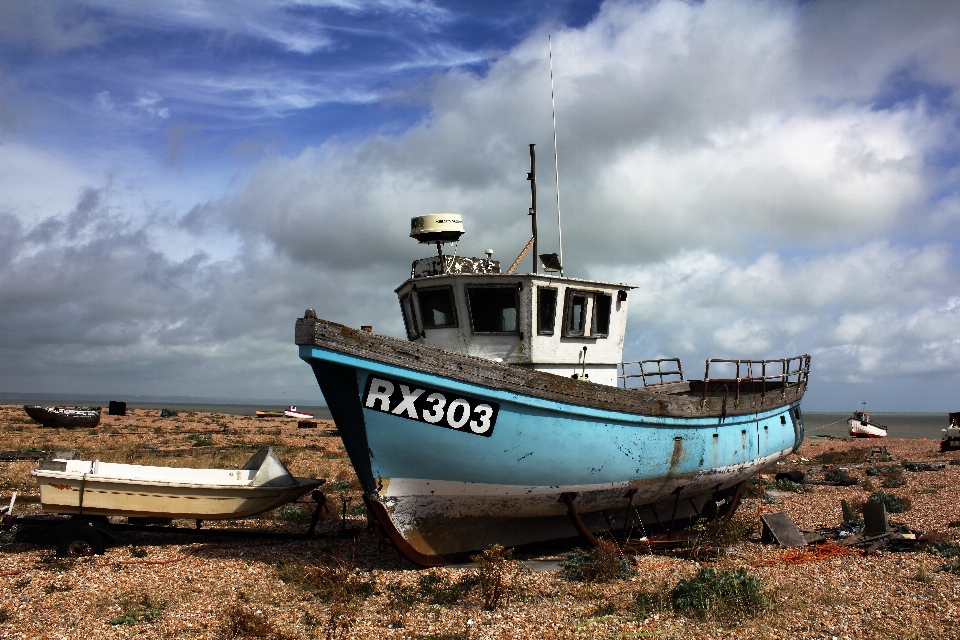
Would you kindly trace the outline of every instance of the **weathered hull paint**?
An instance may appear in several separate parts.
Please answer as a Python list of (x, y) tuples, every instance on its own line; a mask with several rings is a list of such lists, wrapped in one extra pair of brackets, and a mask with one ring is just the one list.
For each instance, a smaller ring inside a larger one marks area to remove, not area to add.
[[(642, 415), (570, 404), (462, 381), (311, 345), (300, 345), (300, 358), (311, 364), (367, 497), (382, 504), (393, 525), (415, 551), (426, 556), (447, 555), (486, 548), (491, 544), (515, 545), (576, 536), (560, 494), (576, 492), (575, 505), (592, 531), (604, 530), (610, 525), (600, 512), (626, 508), (629, 490), (635, 490), (632, 500), (647, 524), (708, 514), (712, 497), (746, 480), (760, 468), (779, 460), (798, 448), (804, 434), (798, 396), (778, 407), (751, 414), (731, 416), (681, 417)], [(436, 388), (451, 396), (481, 397), (499, 405), (499, 413), (491, 436), (485, 437), (367, 408), (362, 399), (371, 376), (401, 381), (410, 387)]]

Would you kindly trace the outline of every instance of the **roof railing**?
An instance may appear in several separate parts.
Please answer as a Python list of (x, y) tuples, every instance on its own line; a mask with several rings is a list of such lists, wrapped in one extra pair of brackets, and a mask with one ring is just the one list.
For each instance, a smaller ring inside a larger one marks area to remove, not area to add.
[[(761, 398), (765, 397), (768, 389), (768, 384), (772, 387), (774, 382), (780, 383), (774, 388), (779, 388), (781, 399), (785, 399), (788, 391), (792, 390), (795, 395), (807, 386), (811, 356), (805, 355), (779, 359), (758, 360), (746, 359), (706, 359), (703, 383), (703, 397), (705, 401), (712, 382), (715, 387), (728, 383), (734, 385), (735, 405), (739, 407), (741, 392), (747, 384), (751, 393), (755, 393), (759, 390)], [(623, 387), (628, 388), (628, 380), (639, 378), (644, 387), (685, 381), (680, 358), (663, 358), (625, 362), (620, 363), (620, 373), (617, 377)], [(713, 365), (715, 373), (718, 365), (732, 365), (733, 377), (710, 377), (710, 370)], [(627, 373), (627, 367), (635, 367), (639, 368), (639, 373)], [(664, 379), (675, 375), (675, 380)]]
[[(811, 356), (806, 355), (780, 359), (763, 360), (721, 359), (706, 359), (702, 397), (706, 399), (710, 384), (735, 383), (735, 406), (739, 406), (742, 387), (749, 383), (751, 392), (756, 392), (758, 384), (761, 398), (766, 395), (768, 381), (778, 381), (781, 399), (785, 399), (788, 390), (792, 389), (796, 394), (807, 385)], [(710, 366), (719, 364), (734, 365), (735, 371), (734, 378), (726, 377), (710, 378)]]

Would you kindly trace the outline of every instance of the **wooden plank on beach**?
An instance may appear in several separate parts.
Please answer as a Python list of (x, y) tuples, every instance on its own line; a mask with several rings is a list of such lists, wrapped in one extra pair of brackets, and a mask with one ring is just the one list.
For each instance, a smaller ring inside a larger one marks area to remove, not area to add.
[(761, 519), (763, 523), (763, 531), (761, 539), (766, 542), (774, 541), (782, 546), (790, 547), (797, 546), (806, 546), (807, 542), (788, 514), (784, 512), (762, 514)]

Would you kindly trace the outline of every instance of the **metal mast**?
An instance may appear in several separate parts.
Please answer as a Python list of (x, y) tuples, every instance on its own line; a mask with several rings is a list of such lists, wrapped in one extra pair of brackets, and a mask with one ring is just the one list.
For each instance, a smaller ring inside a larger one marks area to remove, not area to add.
[(562, 278), (563, 274), (562, 232), (561, 219), (559, 172), (557, 138), (556, 113), (555, 106), (554, 79), (552, 57), (552, 36), (548, 34), (548, 40), (550, 67), (551, 93), (551, 97), (553, 124), (553, 134), (555, 157), (555, 165), (557, 196), (558, 222), (559, 250), (560, 263), (561, 267), (560, 274)]

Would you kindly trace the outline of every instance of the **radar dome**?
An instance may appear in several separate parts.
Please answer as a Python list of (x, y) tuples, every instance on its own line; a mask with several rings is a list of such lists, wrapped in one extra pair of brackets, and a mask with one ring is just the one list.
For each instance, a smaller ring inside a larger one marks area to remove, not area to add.
[(459, 214), (451, 213), (442, 213), (440, 214), (432, 214), (411, 218), (411, 236), (421, 243), (433, 244), (432, 243), (454, 242), (460, 239), (464, 232), (462, 219)]

